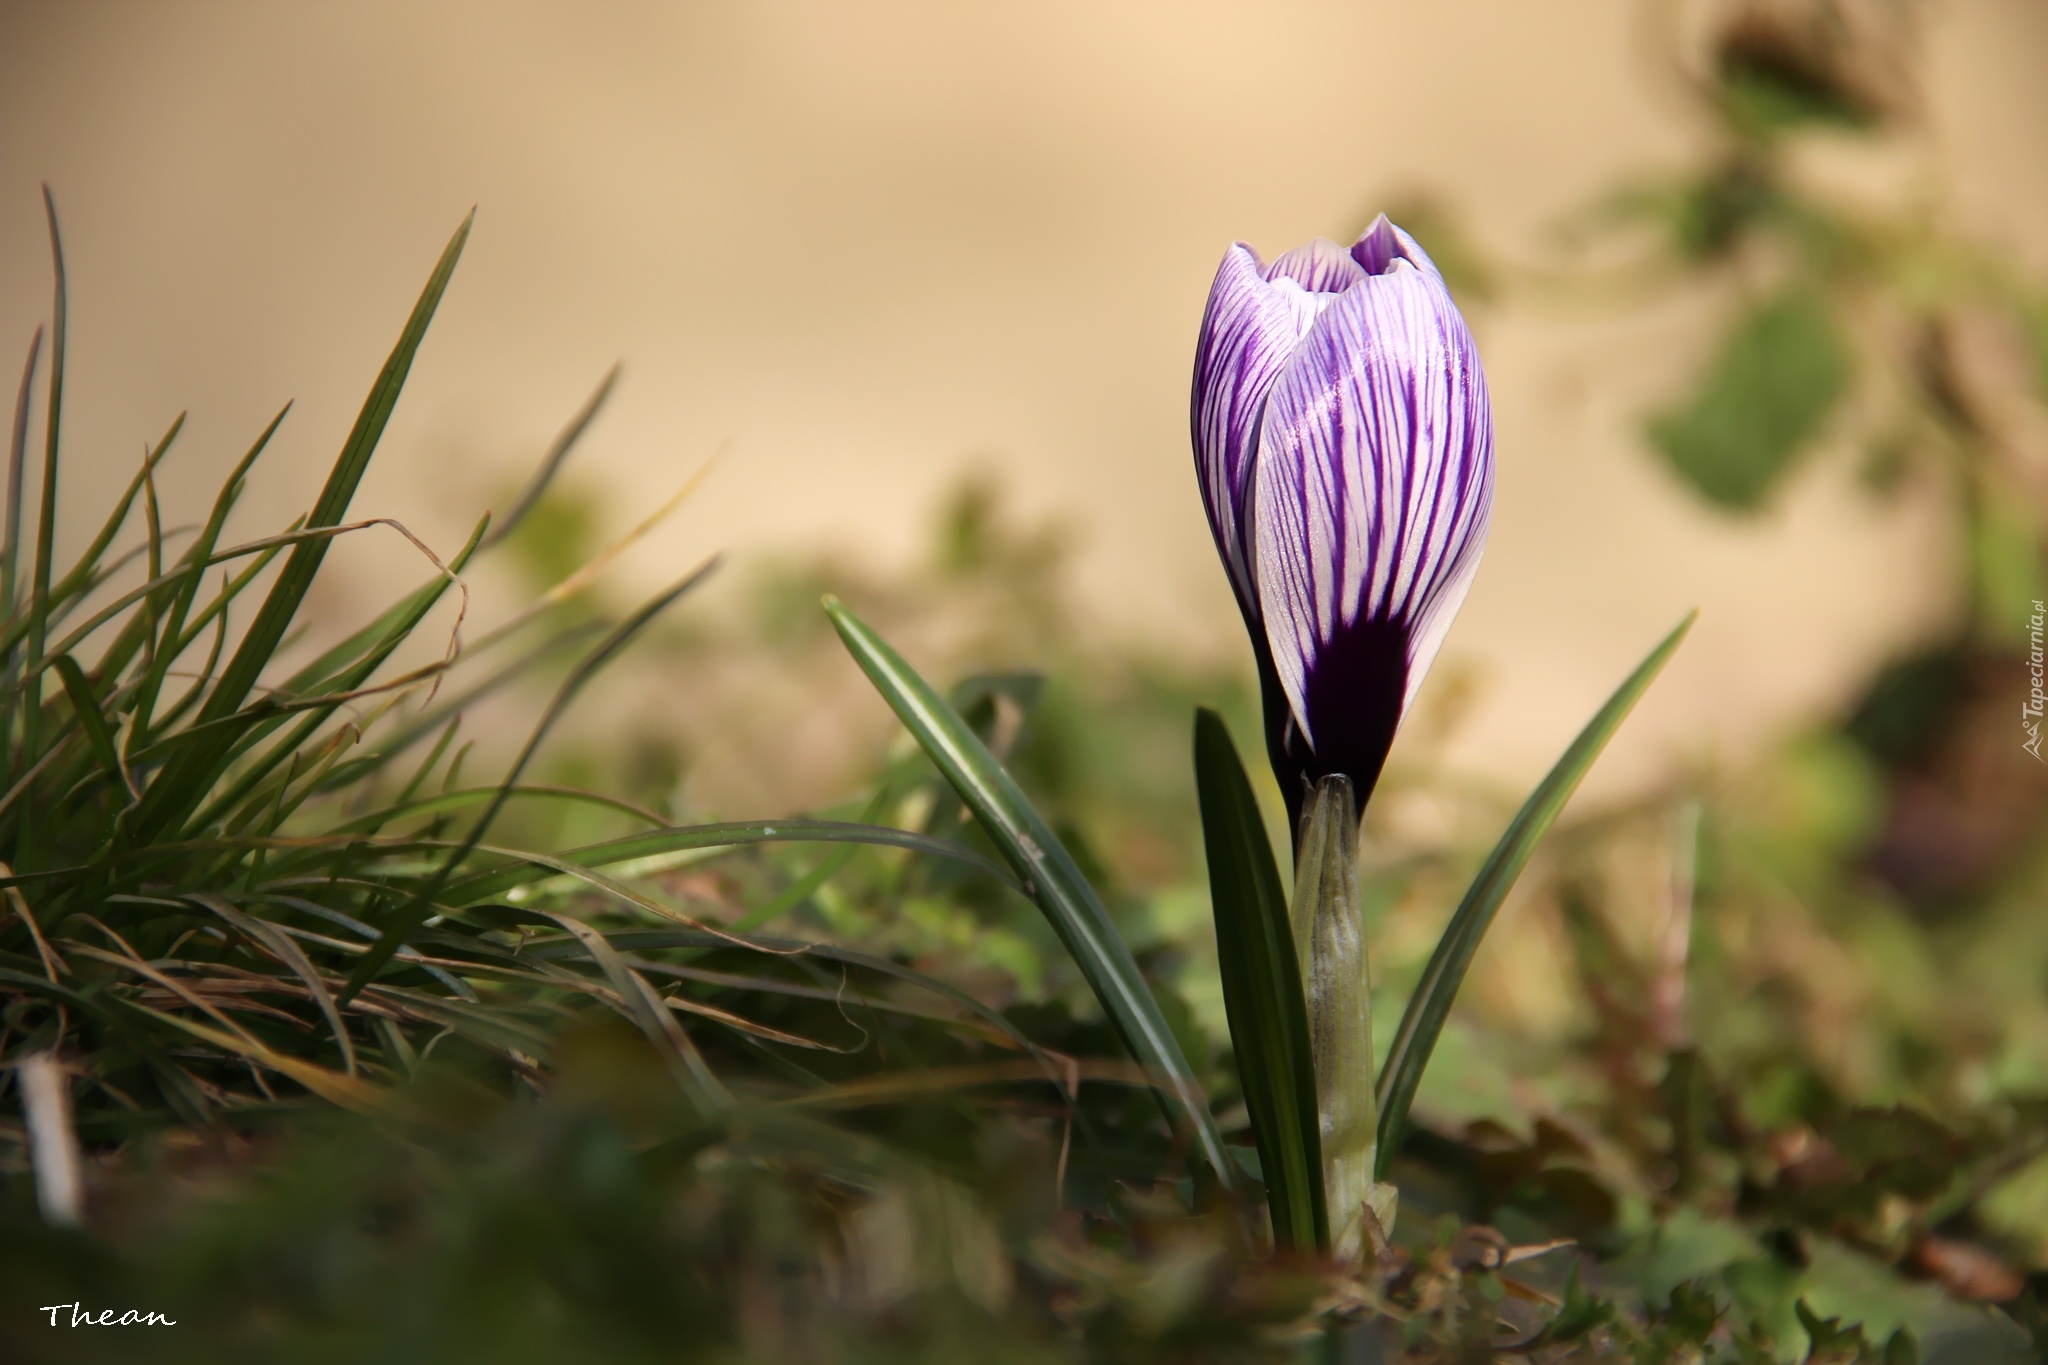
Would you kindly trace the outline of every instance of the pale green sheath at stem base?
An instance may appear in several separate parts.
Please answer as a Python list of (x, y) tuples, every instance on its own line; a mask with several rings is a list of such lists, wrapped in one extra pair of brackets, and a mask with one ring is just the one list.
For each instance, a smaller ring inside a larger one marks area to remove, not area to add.
[(1395, 1189), (1374, 1182), (1378, 1129), (1366, 954), (1356, 865), (1360, 818), (1349, 779), (1332, 775), (1318, 782), (1303, 817), (1290, 921), (1303, 982), (1315, 1076), (1325, 1191), (1333, 1253), (1345, 1260), (1356, 1260), (1369, 1246), (1364, 1214), (1370, 1209), (1382, 1236), (1390, 1232), (1395, 1209)]

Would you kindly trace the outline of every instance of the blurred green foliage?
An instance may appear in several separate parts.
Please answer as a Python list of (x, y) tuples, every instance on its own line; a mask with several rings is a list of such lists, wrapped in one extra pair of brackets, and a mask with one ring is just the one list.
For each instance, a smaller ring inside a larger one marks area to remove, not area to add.
[(538, 499), (506, 540), (508, 550), (536, 592), (553, 587), (589, 562), (602, 547), (599, 537), (600, 500), (591, 492), (565, 480)]
[(1759, 507), (1815, 433), (1845, 387), (1849, 373), (1848, 355), (1825, 306), (1809, 294), (1792, 292), (1762, 302), (1737, 324), (1696, 395), (1683, 407), (1658, 417), (1650, 425), (1651, 436), (1681, 475), (1707, 500), (1730, 508), (1748, 510)]

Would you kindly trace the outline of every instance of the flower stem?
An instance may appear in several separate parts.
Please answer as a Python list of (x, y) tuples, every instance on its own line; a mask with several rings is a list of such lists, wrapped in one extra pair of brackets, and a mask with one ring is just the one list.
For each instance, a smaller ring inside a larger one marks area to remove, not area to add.
[(1371, 1205), (1383, 1233), (1391, 1220), (1391, 1203), (1374, 1184), (1377, 1126), (1368, 978), (1357, 870), (1359, 814), (1350, 780), (1337, 774), (1322, 779), (1310, 794), (1303, 818), (1290, 920), (1303, 980), (1316, 1082), (1324, 1180), (1333, 1252), (1345, 1260), (1357, 1258), (1368, 1246), (1365, 1211)]

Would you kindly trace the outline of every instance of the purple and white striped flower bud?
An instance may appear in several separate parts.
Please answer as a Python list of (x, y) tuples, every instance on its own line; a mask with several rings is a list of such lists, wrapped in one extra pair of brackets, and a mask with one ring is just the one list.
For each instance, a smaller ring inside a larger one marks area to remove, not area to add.
[(1476, 347), (1434, 264), (1412, 238), (1381, 216), (1349, 250), (1319, 238), (1266, 264), (1242, 242), (1227, 253), (1212, 287), (1196, 355), (1191, 423), (1197, 470), (1214, 537), (1258, 655), (1270, 757), (1298, 828), (1303, 790), (1328, 774), (1349, 777), (1361, 807), (1375, 785), (1394, 735), (1469, 588), (1483, 549), (1493, 493), (1492, 426), (1488, 394)]

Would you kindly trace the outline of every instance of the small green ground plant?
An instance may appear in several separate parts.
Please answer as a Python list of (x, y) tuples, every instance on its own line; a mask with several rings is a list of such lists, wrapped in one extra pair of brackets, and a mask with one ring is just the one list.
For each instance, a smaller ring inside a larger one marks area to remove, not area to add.
[[(954, 841), (858, 821), (800, 820), (677, 826), (618, 797), (520, 782), (550, 728), (589, 679), (710, 570), (706, 564), (622, 619), (522, 643), (518, 627), (547, 620), (533, 612), (424, 666), (398, 669), (390, 662), (444, 598), (465, 594), (462, 571), (504, 537), (483, 520), (455, 556), (433, 562), (429, 581), (372, 621), (279, 677), (267, 679), (333, 538), (389, 524), (346, 515), (469, 232), (466, 222), (443, 253), (310, 513), (278, 534), (237, 542), (226, 531), (246, 477), (284, 415), (257, 437), (197, 531), (159, 525), (155, 481), (183, 423), (172, 423), (75, 564), (53, 568), (66, 336), (60, 249), (37, 518), (23, 535), (21, 494), (41, 336), (31, 352), (14, 425), (5, 573), (5, 796), (0, 798), (0, 841), (8, 850), (0, 963), (6, 1058), (54, 1057), (66, 1076), (63, 1124), (77, 1141), (104, 1146), (153, 1130), (234, 1131), (298, 1113), (310, 1100), (376, 1116), (430, 1058), (458, 1051), (505, 1087), (538, 1082), (557, 1027), (592, 1007), (628, 1018), (665, 1057), (673, 1084), (707, 1117), (736, 1103), (677, 1015), (714, 1020), (748, 1043), (833, 1048), (697, 998), (685, 981), (823, 1001), (843, 1032), (855, 976), (925, 985), (965, 1013), (967, 1032), (1024, 1046), (1003, 1023), (949, 986), (855, 951), (759, 942), (742, 935), (781, 911), (775, 897), (726, 929), (703, 923), (663, 897), (652, 877), (721, 852), (776, 843), (880, 846), (952, 859), (1014, 887), (999, 865)], [(463, 710), (518, 677), (520, 663), (581, 645), (530, 735), (496, 783), (463, 781)], [(554, 850), (500, 848), (489, 836), (513, 801), (575, 803), (609, 812), (629, 831), (592, 846)], [(735, 952), (759, 975), (735, 977), (716, 968)], [(532, 505), (565, 450), (552, 455), (519, 512)], [(33, 1142), (41, 1116), (26, 1111), (14, 1142)], [(114, 549), (139, 508), (139, 544)], [(62, 1201), (46, 1211), (63, 1222), (82, 1215)], [(254, 600), (254, 614), (237, 630), (230, 613)], [(818, 867), (814, 886), (844, 863)]]

